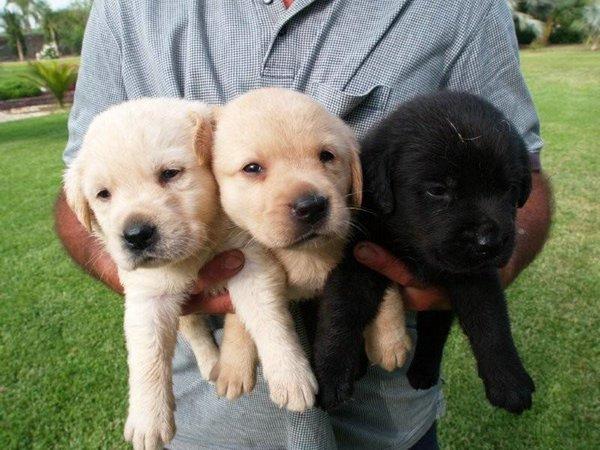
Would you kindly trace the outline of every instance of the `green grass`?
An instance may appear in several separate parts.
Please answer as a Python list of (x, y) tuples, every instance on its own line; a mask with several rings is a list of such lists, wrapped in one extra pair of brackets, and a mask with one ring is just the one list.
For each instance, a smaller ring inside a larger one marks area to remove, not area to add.
[[(556, 216), (551, 240), (545, 252), (508, 292), (516, 341), (538, 386), (533, 409), (518, 418), (488, 406), (464, 337), (455, 331), (448, 346), (444, 363), (448, 411), (439, 428), (443, 448), (519, 449), (524, 448), (591, 449), (600, 443), (600, 333), (600, 310), (595, 302), (600, 296), (600, 210), (598, 203), (600, 188), (600, 55), (572, 48), (523, 52), (523, 66), (541, 116), (546, 147), (542, 161), (556, 189)], [(51, 217), (52, 204), (60, 182), (62, 165), (60, 157), (66, 139), (65, 114), (0, 124), (0, 165), (3, 177), (0, 190), (0, 437), (1, 448), (125, 448), (121, 438), (126, 396), (125, 355), (122, 334), (122, 301), (75, 268), (63, 253), (53, 233)]]

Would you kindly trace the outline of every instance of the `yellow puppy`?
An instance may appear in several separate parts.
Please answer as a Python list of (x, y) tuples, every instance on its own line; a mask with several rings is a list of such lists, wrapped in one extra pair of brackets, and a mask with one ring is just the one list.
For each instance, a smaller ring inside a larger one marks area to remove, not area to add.
[[(329, 272), (339, 261), (350, 227), (350, 210), (361, 203), (362, 182), (357, 143), (351, 129), (306, 95), (278, 88), (267, 88), (250, 92), (232, 101), (218, 112), (214, 146), (213, 169), (219, 185), (221, 203), (224, 210), (237, 227), (234, 233), (248, 235), (252, 246), (263, 248), (273, 261), (270, 265), (280, 267), (285, 285), (278, 286), (283, 300), (310, 298), (320, 293)], [(253, 388), (256, 353), (250, 335), (258, 347), (258, 354), (274, 401), (291, 409), (302, 410), (313, 405), (314, 390), (308, 391), (299, 378), (306, 378), (309, 363), (296, 338), (282, 337), (292, 329), (287, 303), (281, 304), (278, 314), (286, 314), (286, 326), (275, 329), (265, 326), (261, 310), (255, 309), (255, 301), (272, 301), (254, 293), (255, 299), (241, 306), (255, 311), (256, 317), (250, 321), (251, 311), (244, 310), (240, 318), (248, 331), (231, 315), (226, 318), (225, 332), (219, 364), (212, 375), (220, 395), (234, 398)], [(301, 368), (297, 365), (300, 360), (305, 361)]]
[[(80, 153), (65, 174), (64, 185), (68, 203), (83, 224), (98, 236), (117, 265), (126, 296), (124, 326), (127, 344), (129, 372), (129, 411), (125, 431), (126, 440), (132, 441), (135, 449), (156, 449), (171, 439), (175, 430), (173, 415), (174, 403), (171, 382), (171, 368), (181, 307), (201, 267), (214, 253), (214, 243), (220, 240), (219, 231), (223, 230), (215, 180), (204, 157), (212, 145), (212, 109), (201, 103), (170, 99), (143, 99), (120, 104), (97, 116), (87, 132)], [(180, 326), (196, 355), (201, 372), (207, 377), (218, 358), (218, 351), (212, 339), (212, 333), (200, 316), (181, 317)]]

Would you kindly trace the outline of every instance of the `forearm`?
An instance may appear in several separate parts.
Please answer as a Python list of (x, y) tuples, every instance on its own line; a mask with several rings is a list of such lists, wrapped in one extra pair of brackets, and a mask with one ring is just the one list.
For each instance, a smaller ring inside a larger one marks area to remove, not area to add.
[(99, 241), (84, 228), (70, 208), (67, 203), (64, 194), (61, 189), (55, 204), (55, 226), (57, 234), (64, 247), (74, 261), (91, 275), (105, 284), (114, 291), (119, 293), (123, 293), (123, 289), (119, 281), (116, 266)]
[(517, 227), (517, 234), (515, 250), (509, 262), (501, 271), (501, 278), (504, 286), (510, 285), (514, 280), (535, 258), (541, 252), (548, 237), (550, 228), (553, 208), (552, 190), (548, 179), (542, 172), (533, 172), (532, 177), (532, 192), (524, 207), (518, 210), (516, 223)]

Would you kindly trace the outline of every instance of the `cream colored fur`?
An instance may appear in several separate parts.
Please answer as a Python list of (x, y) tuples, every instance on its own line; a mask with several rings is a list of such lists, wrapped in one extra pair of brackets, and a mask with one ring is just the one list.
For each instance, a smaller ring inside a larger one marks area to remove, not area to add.
[(404, 365), (407, 356), (411, 348), (411, 341), (405, 326), (405, 314), (404, 307), (400, 293), (396, 285), (387, 289), (377, 315), (373, 322), (368, 326), (364, 333), (366, 352), (368, 357), (371, 362), (380, 366), (388, 371), (392, 371)]
[[(247, 301), (234, 300), (239, 318), (228, 317), (225, 324), (224, 340), (219, 363), (213, 374), (219, 394), (234, 398), (252, 390), (257, 353), (274, 402), (289, 409), (301, 411), (313, 405), (317, 387), (308, 361), (298, 341), (287, 302), (291, 299), (312, 298), (320, 292), (330, 271), (339, 261), (350, 226), (350, 208), (360, 206), (362, 186), (357, 143), (351, 130), (343, 122), (305, 95), (288, 90), (269, 88), (250, 92), (229, 103), (218, 112), (213, 159), (213, 169), (219, 185), (222, 207), (241, 232), (252, 236), (250, 247), (264, 247), (265, 264), (279, 271), (278, 293), (275, 297), (262, 297), (261, 302), (270, 304), (281, 325), (276, 328), (265, 327), (261, 316), (252, 317), (252, 309)], [(318, 236), (308, 242), (296, 244), (303, 231), (292, 217), (290, 205), (300, 196), (309, 192), (315, 192), (328, 198), (331, 206), (329, 217), (317, 231)], [(234, 290), (238, 282), (240, 291), (252, 289), (259, 298), (251, 280), (237, 277), (229, 286), (232, 299), (236, 298)], [(265, 171), (257, 176), (246, 173), (242, 169), (249, 163), (259, 163)], [(336, 156), (332, 162), (324, 163), (318, 157), (324, 149)]]
[[(224, 228), (217, 198), (216, 184), (204, 155), (209, 154), (212, 143), (212, 109), (202, 103), (171, 99), (142, 99), (118, 105), (99, 115), (90, 126), (79, 155), (65, 174), (65, 190), (68, 203), (83, 224), (101, 240), (117, 264), (120, 278), (125, 290), (125, 312), (124, 325), (128, 354), (129, 378), (129, 411), (124, 434), (136, 449), (155, 449), (170, 441), (175, 431), (172, 385), (172, 361), (178, 324), (194, 350), (202, 374), (207, 377), (219, 357), (209, 329), (201, 316), (195, 315), (180, 317), (182, 306), (202, 266), (216, 252), (216, 243), (222, 238), (215, 233)], [(122, 241), (123, 226), (134, 217), (141, 217), (157, 225), (161, 238), (148, 260), (140, 259), (128, 252)], [(165, 169), (181, 170), (180, 174), (168, 183), (161, 183), (160, 174)], [(102, 198), (97, 194), (104, 190), (110, 191), (110, 198)]]

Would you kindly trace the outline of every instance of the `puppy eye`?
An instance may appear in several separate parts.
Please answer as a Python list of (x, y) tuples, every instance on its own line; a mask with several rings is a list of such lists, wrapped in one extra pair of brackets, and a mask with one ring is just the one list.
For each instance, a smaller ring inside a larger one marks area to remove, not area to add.
[(179, 175), (182, 171), (183, 170), (177, 169), (166, 169), (161, 172), (159, 176), (159, 179), (161, 183), (166, 183), (172, 180)]
[(327, 163), (332, 161), (335, 159), (335, 155), (331, 152), (327, 150), (320, 151), (319, 158), (322, 163)]
[(97, 198), (104, 199), (108, 199), (111, 197), (111, 193), (106, 189), (101, 189), (97, 194)]
[(426, 191), (427, 195), (435, 199), (447, 199), (449, 196), (449, 192), (448, 187), (442, 184), (435, 184), (430, 186), (429, 186)]
[(251, 163), (244, 166), (242, 170), (246, 173), (251, 174), (258, 174), (263, 173), (264, 169), (260, 164), (256, 163)]

